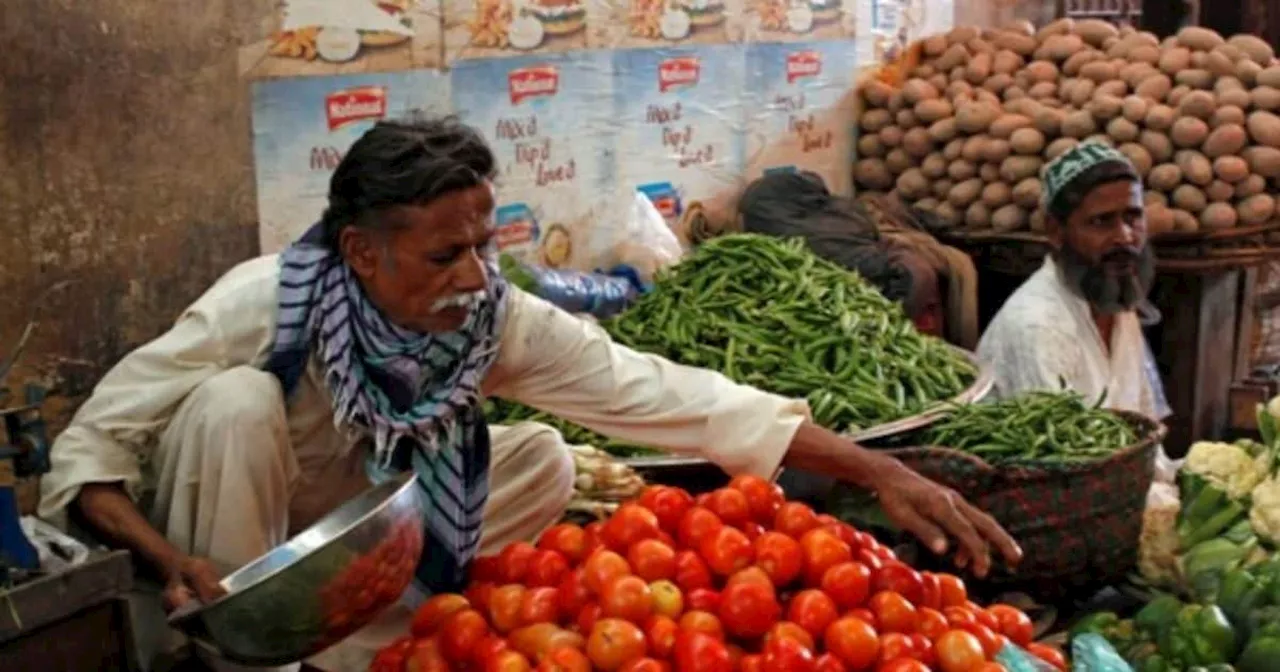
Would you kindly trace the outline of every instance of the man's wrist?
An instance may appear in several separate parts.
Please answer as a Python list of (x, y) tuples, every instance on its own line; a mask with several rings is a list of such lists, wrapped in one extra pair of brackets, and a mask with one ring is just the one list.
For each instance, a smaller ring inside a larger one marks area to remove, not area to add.
[(865, 448), (824, 428), (810, 422), (804, 422), (796, 432), (785, 461), (787, 466), (817, 473), (825, 473), (864, 489), (877, 490), (887, 481), (892, 480), (894, 472), (902, 468), (901, 463), (889, 456)]

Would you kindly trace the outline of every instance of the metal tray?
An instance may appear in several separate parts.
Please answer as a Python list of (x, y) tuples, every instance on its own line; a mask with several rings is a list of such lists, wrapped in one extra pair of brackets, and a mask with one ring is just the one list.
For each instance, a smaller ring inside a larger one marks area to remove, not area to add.
[[(953, 345), (953, 349), (977, 367), (978, 373), (973, 383), (956, 396), (932, 409), (915, 415), (842, 435), (854, 442), (863, 442), (903, 434), (929, 426), (949, 413), (948, 405), (962, 405), (981, 401), (989, 394), (994, 384), (994, 373), (973, 353)], [(663, 455), (629, 457), (618, 460), (638, 471), (652, 473), (670, 470), (681, 472), (711, 464), (706, 459), (694, 457)]]

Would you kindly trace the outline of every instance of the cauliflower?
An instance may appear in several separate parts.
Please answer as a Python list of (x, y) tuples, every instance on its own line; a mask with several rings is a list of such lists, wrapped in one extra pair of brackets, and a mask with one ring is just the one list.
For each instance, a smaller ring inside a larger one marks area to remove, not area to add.
[(1182, 467), (1184, 471), (1201, 476), (1207, 481), (1221, 489), (1232, 499), (1241, 499), (1250, 493), (1267, 475), (1270, 468), (1270, 455), (1264, 452), (1255, 457), (1239, 445), (1219, 442), (1200, 441), (1193, 444)]
[(1268, 540), (1274, 544), (1280, 544), (1280, 481), (1275, 475), (1258, 484), (1252, 491), (1252, 504), (1249, 514), (1249, 520), (1254, 530), (1259, 536)]
[(1148, 504), (1144, 511), (1139, 550), (1138, 567), (1141, 574), (1151, 585), (1169, 588), (1178, 584), (1181, 571), (1178, 560), (1180, 538), (1176, 530), (1180, 507), (1177, 489), (1167, 484), (1154, 484), (1148, 494)]

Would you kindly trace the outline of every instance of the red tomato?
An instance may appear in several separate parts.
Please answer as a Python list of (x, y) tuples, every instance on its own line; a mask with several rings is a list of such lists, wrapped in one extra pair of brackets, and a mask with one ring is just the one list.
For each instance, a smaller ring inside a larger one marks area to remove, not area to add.
[(422, 604), (415, 613), (411, 622), (410, 631), (413, 637), (421, 639), (434, 634), (444, 620), (453, 613), (472, 607), (465, 597), (455, 594), (440, 594), (432, 597)]
[(868, 609), (864, 608), (856, 608), (849, 611), (846, 616), (857, 618), (869, 624), (874, 628), (879, 629), (879, 623), (874, 613)]
[(828, 523), (824, 523), (822, 527), (832, 532), (843, 541), (850, 546), (851, 550), (858, 551), (861, 547), (858, 542), (858, 534), (856, 529), (849, 525), (833, 519), (834, 522)]
[(595, 551), (604, 547), (603, 536), (603, 531), (604, 523), (601, 521), (595, 521), (584, 527), (584, 532), (586, 536), (586, 544), (584, 557), (590, 557)]
[(854, 553), (854, 559), (867, 567), (873, 572), (877, 571), (885, 565), (884, 561), (872, 551), (865, 548), (861, 548)]
[(804, 559), (804, 577), (807, 585), (816, 586), (820, 584), (823, 574), (833, 566), (852, 560), (852, 552), (850, 547), (829, 531), (817, 527), (806, 533), (799, 539)]
[(764, 641), (767, 643), (769, 640), (777, 638), (789, 638), (794, 639), (802, 644), (807, 648), (811, 650), (815, 649), (815, 640), (812, 634), (800, 625), (789, 621), (781, 621), (774, 624), (765, 635)]
[(557, 598), (561, 616), (567, 619), (574, 619), (582, 608), (592, 600), (592, 593), (585, 580), (584, 570), (578, 569), (569, 573), (562, 581), (557, 589)]
[(625, 559), (616, 552), (601, 549), (595, 552), (587, 560), (583, 568), (586, 585), (597, 595), (601, 593), (605, 585), (614, 579), (631, 574), (631, 568)]
[(1007, 668), (998, 662), (990, 661), (983, 664), (978, 670), (978, 672), (1007, 672)]
[(444, 620), (440, 628), (440, 652), (446, 660), (466, 660), (471, 652), (488, 636), (490, 631), (488, 624), (480, 612), (473, 609), (466, 609), (454, 613)]
[(733, 636), (750, 639), (763, 636), (781, 615), (781, 608), (776, 599), (772, 585), (762, 585), (757, 582), (744, 582), (729, 586), (723, 591), (718, 615), (726, 632)]
[(688, 608), (695, 611), (705, 611), (714, 613), (719, 610), (721, 599), (720, 593), (710, 589), (696, 589), (689, 592), (687, 596)]
[(847, 672), (846, 666), (836, 657), (829, 653), (824, 653), (817, 657), (815, 663), (815, 672)]
[(521, 608), (527, 589), (521, 584), (510, 584), (499, 587), (495, 590), (489, 602), (489, 621), (498, 633), (507, 633), (523, 625), (521, 618)]
[(740, 527), (751, 520), (751, 513), (749, 503), (746, 495), (737, 489), (727, 488), (722, 488), (712, 492), (707, 501), (707, 508), (717, 515), (724, 524), (736, 527)]
[(678, 635), (674, 653), (674, 669), (678, 672), (733, 672), (734, 667), (730, 653), (724, 642), (701, 632), (683, 632)]
[(540, 550), (532, 557), (524, 582), (527, 586), (533, 587), (556, 586), (569, 573), (570, 569), (568, 561), (556, 551), (546, 550)]
[(952, 628), (956, 628), (966, 624), (972, 624), (977, 623), (973, 613), (964, 607), (956, 606), (948, 606), (943, 609), (943, 613), (949, 624)]
[(763, 661), (765, 657), (761, 654), (749, 654), (742, 657), (738, 667), (738, 672), (764, 672)]
[(924, 607), (917, 610), (919, 619), (917, 630), (931, 640), (935, 639), (948, 629), (950, 628), (947, 618), (940, 612), (930, 608)]
[(932, 666), (936, 663), (936, 659), (933, 642), (931, 638), (921, 633), (916, 633), (911, 636), (915, 650), (916, 658), (928, 665)]
[(964, 630), (975, 636), (980, 642), (987, 658), (993, 658), (1003, 647), (1006, 641), (1004, 636), (980, 624), (974, 623), (960, 626), (960, 629)]
[(770, 578), (775, 586), (786, 586), (795, 580), (800, 574), (803, 567), (803, 555), (799, 543), (790, 537), (778, 532), (771, 531), (763, 534), (754, 541), (755, 562)]
[(672, 578), (676, 570), (676, 551), (668, 545), (656, 539), (645, 539), (636, 543), (628, 550), (627, 557), (628, 562), (635, 574), (646, 581), (653, 581)]
[(837, 606), (830, 596), (820, 590), (811, 589), (802, 591), (793, 597), (788, 607), (787, 620), (795, 623), (807, 631), (815, 637), (820, 637), (825, 633), (830, 625), (838, 619), (839, 611)]
[(820, 525), (817, 516), (809, 506), (798, 502), (786, 502), (780, 506), (778, 511), (773, 520), (773, 529), (790, 537), (798, 539), (806, 533)]
[(873, 575), (872, 592), (890, 591), (899, 594), (914, 605), (922, 602), (924, 590), (922, 577), (919, 573), (904, 564), (896, 562), (888, 562)]
[(578, 649), (566, 646), (562, 646), (553, 649), (541, 658), (537, 669), (541, 672), (591, 672), (591, 663), (584, 653)]
[(727, 581), (724, 587), (727, 587), (742, 583), (757, 583), (763, 585), (774, 593), (774, 586), (769, 576), (760, 568), (756, 566), (752, 566), (734, 573)]
[(483, 666), (483, 672), (529, 672), (532, 668), (530, 661), (522, 654), (513, 650), (505, 650), (488, 659)]
[(593, 630), (595, 624), (601, 617), (602, 609), (599, 604), (594, 602), (586, 605), (579, 612), (575, 620), (575, 624), (578, 631), (584, 635), (589, 635)]
[(873, 595), (869, 602), (869, 607), (875, 615), (881, 631), (911, 634), (917, 631), (919, 623), (919, 616), (914, 606), (902, 596), (896, 593), (886, 591)]
[(497, 556), (484, 556), (475, 558), (468, 570), (469, 581), (473, 583), (478, 582), (482, 582), (495, 583), (502, 580), (501, 568), (501, 564)]
[(618, 672), (670, 672), (670, 667), (668, 663), (647, 657), (634, 660), (624, 665)]
[(815, 657), (811, 649), (794, 639), (782, 638), (776, 638), (767, 642), (764, 648), (764, 669), (769, 672), (813, 672), (816, 666)]
[(1021, 610), (1007, 604), (996, 604), (986, 610), (995, 617), (999, 624), (999, 632), (1017, 645), (1024, 647), (1031, 642), (1034, 635), (1034, 625), (1030, 618)]
[(703, 611), (690, 611), (682, 615), (678, 622), (679, 631), (699, 632), (713, 637), (717, 639), (724, 639), (724, 631), (718, 617), (714, 614)]
[(972, 602), (967, 602), (965, 606), (974, 616), (975, 620), (980, 624), (994, 631), (999, 629), (999, 623), (998, 619), (984, 608)]
[(725, 525), (716, 515), (707, 508), (699, 507), (692, 507), (686, 511), (678, 525), (676, 537), (680, 545), (686, 548), (695, 549), (699, 548), (704, 540), (710, 538)]
[(406, 672), (449, 672), (450, 668), (449, 662), (445, 659), (438, 641), (434, 637), (423, 640), (419, 640), (413, 644), (410, 650), (406, 652), (403, 668)]
[(669, 617), (661, 615), (654, 615), (644, 627), (650, 653), (662, 659), (668, 658), (673, 651), (678, 628), (676, 621)]
[(840, 609), (847, 610), (860, 606), (870, 594), (871, 571), (862, 564), (855, 562), (843, 562), (832, 567), (825, 572), (821, 580), (821, 587), (824, 592), (831, 597)]
[(536, 546), (525, 542), (517, 542), (508, 545), (499, 553), (498, 560), (500, 567), (501, 582), (506, 584), (519, 583), (523, 581), (537, 552)]
[(742, 532), (732, 527), (724, 526), (711, 535), (703, 539), (699, 549), (700, 554), (713, 574), (726, 577), (748, 566), (752, 561), (752, 544)]
[(765, 528), (760, 524), (753, 522), (748, 522), (739, 527), (744, 533), (753, 543), (766, 532)]
[(600, 601), (603, 616), (607, 618), (623, 619), (637, 624), (645, 623), (653, 612), (653, 604), (652, 593), (647, 583), (638, 576), (626, 576), (616, 578), (606, 584), (600, 595)]
[(914, 641), (911, 636), (899, 633), (885, 633), (880, 636), (879, 645), (879, 660), (883, 663), (899, 658), (916, 658)]
[(495, 658), (499, 654), (510, 649), (505, 638), (493, 636), (489, 636), (482, 641), (474, 651), (472, 660), (482, 666), (488, 665), (491, 659)]
[(741, 475), (732, 480), (729, 487), (739, 490), (747, 497), (752, 517), (757, 522), (764, 524), (772, 524), (775, 519), (777, 511), (785, 503), (785, 496), (781, 488), (776, 484), (755, 476), (747, 475)]
[(549, 587), (541, 587), (528, 590), (524, 595), (520, 609), (520, 620), (522, 624), (555, 623), (559, 621), (560, 613), (558, 589)]
[(713, 584), (712, 576), (704, 561), (693, 550), (683, 550), (676, 553), (675, 560), (675, 566), (674, 581), (681, 590), (687, 593), (700, 588), (711, 588)]
[(672, 533), (676, 532), (680, 521), (683, 516), (693, 505), (693, 497), (681, 489), (658, 486), (659, 490), (646, 501), (642, 495), (640, 503), (650, 509), (656, 515), (663, 530)]
[(824, 634), (824, 642), (827, 652), (833, 654), (851, 670), (856, 671), (869, 669), (877, 659), (879, 651), (879, 643), (875, 629), (859, 619), (845, 617), (830, 624)]
[(566, 523), (555, 525), (547, 530), (538, 538), (537, 547), (541, 549), (554, 551), (562, 555), (572, 564), (576, 564), (585, 559), (587, 547), (587, 534), (580, 526)]
[(606, 545), (615, 550), (624, 552), (640, 540), (656, 537), (660, 529), (657, 516), (651, 511), (636, 503), (625, 503), (619, 507), (605, 523), (602, 533), (602, 538)]
[(980, 641), (972, 634), (963, 630), (949, 630), (935, 641), (935, 652), (942, 672), (974, 672), (986, 662), (986, 657)]
[(921, 579), (922, 591), (921, 601), (916, 605), (919, 607), (925, 607), (936, 610), (941, 609), (942, 605), (941, 600), (941, 584), (937, 575), (931, 572), (920, 572)]
[(942, 607), (953, 607), (964, 606), (968, 600), (967, 590), (963, 580), (954, 575), (942, 573), (937, 575), (941, 592), (941, 599)]
[(886, 661), (882, 663), (876, 668), (876, 672), (930, 672), (929, 666), (922, 662), (909, 657), (898, 657)]
[(1061, 671), (1066, 671), (1068, 667), (1065, 657), (1061, 651), (1051, 646), (1038, 643), (1031, 643), (1025, 648), (1029, 653), (1048, 663)]
[(619, 619), (609, 619), (605, 618), (596, 622), (586, 643), (586, 652), (595, 669), (610, 672), (618, 670), (624, 665), (633, 660), (645, 657), (647, 649), (644, 633), (635, 624)]

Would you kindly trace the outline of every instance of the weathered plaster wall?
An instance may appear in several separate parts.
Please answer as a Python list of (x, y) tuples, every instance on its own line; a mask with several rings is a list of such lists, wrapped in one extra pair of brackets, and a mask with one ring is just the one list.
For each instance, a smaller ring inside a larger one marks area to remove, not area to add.
[(251, 22), (264, 15), (263, 0), (212, 0), (163, 8), (130, 0), (6, 0), (0, 4), (0, 43), (6, 46), (0, 72), (0, 234), (7, 246), (0, 277), (0, 354), (7, 354), (42, 288), (65, 278), (77, 283), (44, 303), (41, 324), (24, 359), (23, 373), (30, 374), (32, 366), (50, 367), (64, 379), (67, 393), (80, 394), (122, 353), (159, 332), (222, 271), (255, 253), (256, 241), (247, 86), (236, 78), (236, 46)]

